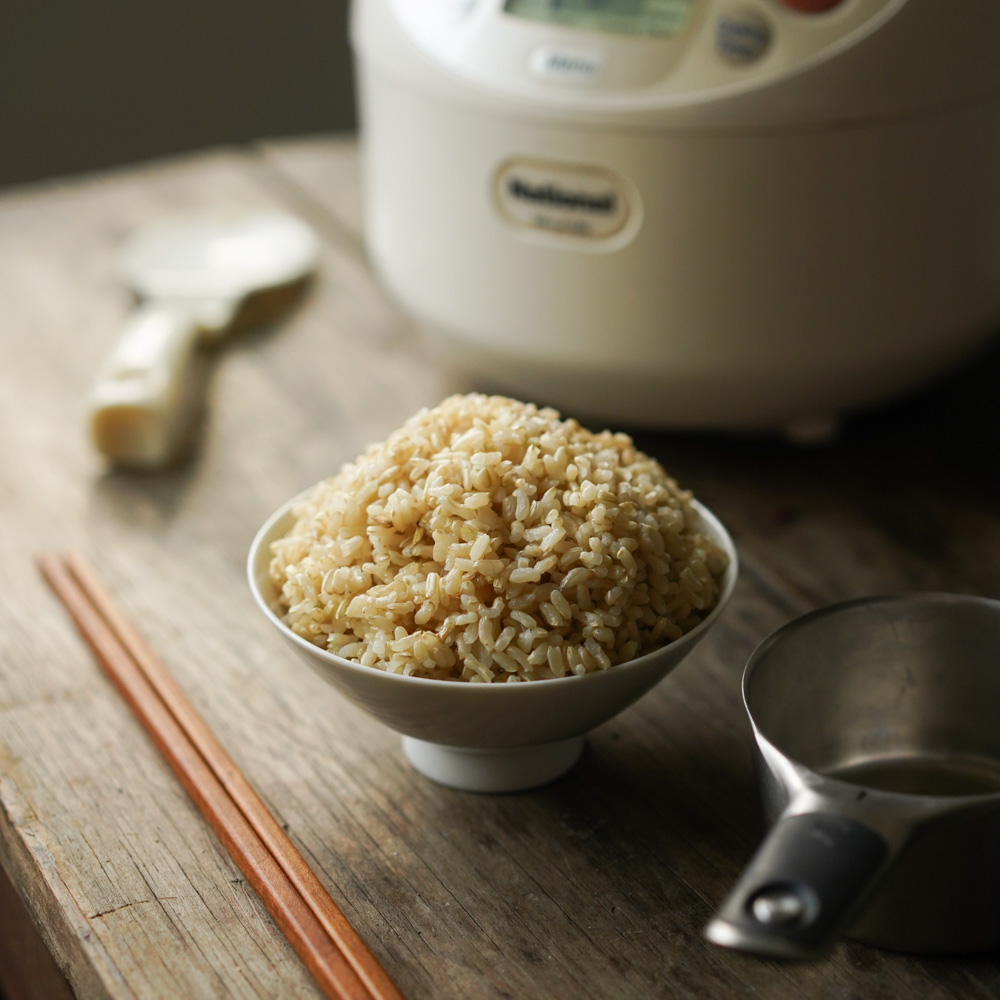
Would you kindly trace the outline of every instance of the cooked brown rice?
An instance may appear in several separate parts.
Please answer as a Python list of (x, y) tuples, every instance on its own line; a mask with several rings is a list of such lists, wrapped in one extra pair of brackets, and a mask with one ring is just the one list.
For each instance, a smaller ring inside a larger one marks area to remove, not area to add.
[(727, 557), (707, 536), (693, 529), (690, 499), (653, 459), (638, 451), (627, 434), (592, 433), (554, 411), (500, 397), (475, 394), (448, 398), (438, 407), (418, 413), (388, 438), (314, 488), (296, 505), (294, 527), (274, 545), (269, 574), (280, 592), (278, 610), (290, 628), (313, 643), (350, 660), (395, 673), (478, 682), (533, 680), (602, 670), (658, 648), (692, 629), (715, 604)]

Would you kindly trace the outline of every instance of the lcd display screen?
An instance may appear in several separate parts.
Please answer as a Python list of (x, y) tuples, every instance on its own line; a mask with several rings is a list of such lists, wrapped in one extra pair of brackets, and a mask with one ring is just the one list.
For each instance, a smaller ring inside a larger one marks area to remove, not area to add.
[(504, 9), (507, 13), (524, 18), (589, 30), (660, 37), (672, 37), (683, 31), (696, 0), (506, 0)]

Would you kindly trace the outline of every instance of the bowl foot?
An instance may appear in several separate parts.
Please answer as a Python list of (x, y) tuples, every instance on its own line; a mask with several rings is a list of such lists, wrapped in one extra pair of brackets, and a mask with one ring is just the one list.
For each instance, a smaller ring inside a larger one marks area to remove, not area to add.
[(568, 771), (581, 756), (585, 738), (580, 736), (554, 742), (526, 747), (491, 749), (467, 748), (438, 744), (404, 736), (402, 742), (404, 755), (418, 771), (438, 783), (461, 790), (488, 793), (521, 791), (550, 782)]

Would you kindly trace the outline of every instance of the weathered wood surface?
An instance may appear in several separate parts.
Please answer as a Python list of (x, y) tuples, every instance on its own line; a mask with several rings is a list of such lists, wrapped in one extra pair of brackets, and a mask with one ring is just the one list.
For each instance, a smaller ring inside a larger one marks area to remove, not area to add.
[[(772, 442), (644, 433), (639, 440), (728, 523), (740, 549), (745, 570), (729, 611), (688, 662), (639, 704), (593, 734), (579, 767), (549, 787), (511, 796), (471, 796), (432, 785), (404, 764), (397, 737), (351, 708), (290, 656), (253, 610), (244, 582), (244, 556), (257, 525), (285, 498), (335, 469), (419, 408), (471, 383), (436, 364), (433, 345), (389, 304), (366, 267), (361, 241), (356, 154), (350, 141), (314, 140), (202, 156), (8, 193), (0, 198), (0, 550), (6, 585), (0, 593), (0, 861), (78, 997), (312, 997), (318, 994), (297, 959), (87, 652), (38, 577), (33, 560), (42, 548), (80, 547), (95, 562), (155, 648), (408, 998), (678, 997), (987, 998), (1000, 994), (997, 956), (932, 962), (845, 943), (816, 965), (783, 965), (729, 953), (702, 942), (701, 928), (737, 876), (760, 836), (738, 680), (747, 655), (766, 634), (800, 611), (849, 596), (907, 589), (944, 589), (1000, 596), (1000, 495), (995, 459), (1000, 427), (1000, 360), (994, 355), (919, 398), (850, 422), (835, 446), (803, 453)], [(199, 451), (189, 465), (156, 476), (107, 472), (89, 449), (81, 427), (82, 398), (130, 303), (114, 274), (115, 252), (126, 232), (174, 210), (221, 202), (289, 206), (314, 223), (325, 243), (320, 275), (296, 310), (275, 327), (234, 338), (213, 358), (208, 417)]]

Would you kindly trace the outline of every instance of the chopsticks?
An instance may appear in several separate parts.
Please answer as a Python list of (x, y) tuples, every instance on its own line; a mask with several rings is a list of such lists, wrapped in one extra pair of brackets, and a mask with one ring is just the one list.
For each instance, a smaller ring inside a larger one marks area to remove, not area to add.
[(403, 1000), (400, 993), (261, 800), (117, 604), (92, 567), (77, 552), (64, 556), (47, 554), (38, 561), (43, 576), (67, 610), (106, 674), (115, 684), (320, 987), (330, 1000)]

